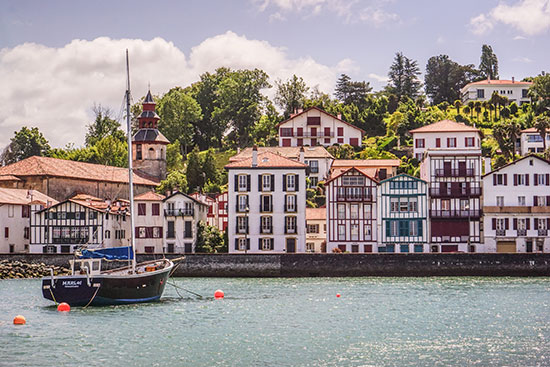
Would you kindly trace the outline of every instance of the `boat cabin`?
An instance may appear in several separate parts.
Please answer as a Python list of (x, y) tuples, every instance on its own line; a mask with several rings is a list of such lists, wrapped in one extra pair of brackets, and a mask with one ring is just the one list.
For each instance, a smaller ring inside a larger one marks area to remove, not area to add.
[(74, 276), (79, 274), (84, 275), (88, 274), (89, 275), (99, 275), (101, 271), (101, 258), (95, 258), (91, 259), (82, 259), (70, 260), (71, 272)]

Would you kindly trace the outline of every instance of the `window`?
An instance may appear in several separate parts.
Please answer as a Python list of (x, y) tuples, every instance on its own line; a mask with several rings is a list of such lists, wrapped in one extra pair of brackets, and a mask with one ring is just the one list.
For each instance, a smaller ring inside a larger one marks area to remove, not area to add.
[(260, 211), (263, 212), (271, 212), (273, 211), (272, 202), (272, 195), (261, 195), (260, 198)]
[(342, 179), (342, 184), (345, 186), (364, 186), (365, 184), (365, 177), (361, 176), (344, 176)]
[(502, 196), (497, 196), (496, 199), (496, 205), (499, 206), (504, 206), (504, 197)]
[(138, 206), (138, 215), (141, 216), (145, 216), (146, 214), (146, 204), (144, 203), (139, 203)]
[(456, 138), (447, 138), (447, 147), (451, 148), (455, 148), (456, 146)]
[(248, 191), (248, 186), (249, 176), (247, 175), (238, 175), (238, 191)]
[(441, 147), (441, 140), (440, 138), (436, 138), (435, 143), (436, 143), (436, 147), (439, 148)]
[(354, 241), (358, 241), (359, 239), (359, 225), (357, 224), (351, 224), (350, 229), (351, 240)]
[(244, 238), (239, 238), (238, 241), (238, 249), (241, 250), (247, 250), (248, 248), (248, 239)]
[(29, 239), (30, 237), (30, 228), (28, 227), (24, 227), (24, 239)]
[(153, 231), (152, 231), (153, 236), (151, 237), (155, 238), (159, 238), (163, 237), (161, 235), (161, 227), (153, 227)]
[(240, 212), (246, 212), (249, 210), (248, 203), (249, 205), (248, 195), (238, 195), (237, 198), (238, 203), (237, 204), (237, 211)]
[(310, 188), (314, 188), (314, 187), (318, 186), (318, 178), (316, 177), (310, 177), (309, 180), (310, 184), (309, 186)]
[(271, 238), (261, 238), (260, 240), (261, 244), (261, 248), (260, 249), (265, 251), (272, 250), (273, 250), (273, 239)]
[(534, 185), (548, 185), (547, 179), (549, 175), (547, 174), (534, 174)]
[(525, 196), (518, 196), (518, 206), (524, 206), (526, 205)]
[(526, 222), (526, 218), (520, 218), (518, 219), (517, 220), (517, 230), (525, 230), (527, 229)]
[(296, 195), (285, 195), (285, 212), (296, 212)]
[(496, 221), (496, 230), (505, 230), (506, 228), (506, 223), (505, 218), (497, 218)]
[(152, 206), (152, 215), (155, 216), (159, 216), (160, 214), (160, 204), (158, 203), (153, 203)]
[(14, 217), (14, 205), (10, 205), (12, 204), (8, 205), (8, 217)]
[(272, 233), (272, 217), (270, 216), (262, 216), (261, 219), (261, 233), (267, 234)]
[(528, 89), (522, 89), (522, 98), (528, 98)]
[(261, 176), (262, 182), (261, 191), (272, 191), (271, 185), (272, 179), (272, 175), (263, 175)]
[(296, 217), (294, 216), (286, 216), (285, 219), (285, 233), (296, 233)]
[(371, 219), (372, 207), (370, 204), (363, 204), (363, 211), (364, 211), (363, 215), (363, 219)]
[(141, 144), (137, 144), (139, 145), (136, 145), (136, 160), (142, 160), (142, 148)]
[(280, 131), (280, 136), (283, 137), (292, 137), (293, 135), (293, 128), (281, 128)]
[(534, 219), (537, 221), (537, 227), (536, 229), (540, 230), (544, 230), (548, 229), (547, 226), (547, 220), (544, 218), (538, 218)]
[(311, 253), (315, 252), (315, 243), (311, 242), (307, 242), (309, 243), (306, 243), (306, 252), (310, 252)]
[(307, 233), (319, 233), (319, 224), (308, 224), (306, 228), (307, 229)]
[(339, 224), (338, 227), (338, 240), (346, 240), (346, 226), (342, 224)]
[(542, 142), (543, 140), (541, 136), (542, 135), (536, 134), (537, 135), (533, 134), (534, 135), (527, 135), (527, 141), (530, 143), (535, 143)]
[(345, 204), (338, 204), (337, 211), (337, 219), (345, 219), (346, 213), (346, 208)]
[(296, 175), (288, 174), (290, 175), (286, 175), (286, 191), (295, 191), (296, 185)]
[(484, 89), (478, 89), (476, 90), (477, 94), (477, 99), (483, 99), (485, 98), (484, 93)]
[(105, 239), (110, 239), (111, 235), (110, 237), (110, 230), (106, 230), (105, 233)]
[(425, 139), (416, 139), (415, 142), (415, 147), (418, 148), (424, 148), (425, 146)]
[(364, 227), (364, 240), (371, 240), (371, 226), (370, 224), (366, 224)]
[(399, 234), (399, 222), (397, 221), (390, 221), (389, 224), (389, 228), (390, 228), (389, 232), (389, 236), (398, 236)]
[(493, 185), (496, 186), (507, 185), (507, 174), (494, 174), (493, 177)]
[(393, 212), (398, 212), (399, 210), (399, 198), (391, 198), (390, 201), (390, 211)]
[(248, 217), (240, 216), (238, 217), (237, 218), (237, 233), (248, 233)]
[(144, 227), (138, 227), (138, 238), (146, 238), (146, 228)]
[(474, 137), (466, 137), (465, 140), (465, 146), (468, 147), (474, 147)]
[(310, 173), (318, 173), (319, 171), (319, 162), (316, 160), (311, 160), (309, 161)]
[[(344, 135), (344, 131), (343, 127), (338, 127), (337, 129), (337, 133), (338, 137), (343, 137)], [(343, 138), (341, 142), (342, 144), (343, 142)], [(340, 143), (340, 138), (338, 142)]]
[(441, 200), (441, 210), (448, 211), (446, 210), (450, 210), (450, 200)]
[(350, 207), (350, 218), (353, 219), (358, 219), (359, 217), (359, 205), (357, 204), (351, 204)]
[(528, 185), (528, 181), (529, 177), (528, 174), (515, 174), (514, 177), (514, 185)]
[(413, 220), (412, 220), (408, 222), (409, 224), (409, 236), (418, 236), (419, 234), (418, 227), (419, 221)]
[(534, 202), (533, 206), (538, 206), (540, 207), (545, 206), (546, 198), (545, 196), (534, 196)]
[(167, 233), (166, 237), (169, 238), (175, 238), (175, 222), (173, 221), (168, 221), (167, 224)]
[(125, 234), (125, 230), (115, 230), (115, 239), (124, 239), (126, 237)]
[(28, 205), (23, 205), (22, 208), (22, 218), (29, 218), (30, 216), (30, 206)]

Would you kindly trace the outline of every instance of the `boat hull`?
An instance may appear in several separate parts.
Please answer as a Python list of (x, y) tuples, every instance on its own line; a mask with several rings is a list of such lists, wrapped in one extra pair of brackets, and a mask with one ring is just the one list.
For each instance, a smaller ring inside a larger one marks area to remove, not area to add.
[(83, 306), (90, 305), (94, 306), (128, 304), (158, 301), (162, 295), (173, 265), (157, 271), (147, 273), (126, 275), (115, 275), (103, 274), (87, 277), (83, 275), (48, 277), (42, 278), (42, 291), (44, 298), (48, 299), (57, 303), (65, 302), (72, 306)]

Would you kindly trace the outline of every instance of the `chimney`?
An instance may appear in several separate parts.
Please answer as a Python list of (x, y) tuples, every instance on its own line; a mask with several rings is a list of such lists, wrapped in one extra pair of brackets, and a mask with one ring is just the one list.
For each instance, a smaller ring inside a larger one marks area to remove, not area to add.
[(240, 147), (237, 147), (237, 154), (241, 153), (240, 152)]
[(487, 174), (491, 172), (491, 158), (487, 157), (484, 162), (485, 164), (485, 174)]
[(302, 145), (300, 148), (299, 158), (299, 162), (304, 163), (305, 159), (304, 159), (305, 157), (304, 148)]
[(341, 120), (342, 118), (342, 117), (341, 113), (338, 113), (337, 116), (337, 118)]
[(512, 83), (516, 82), (515, 81), (515, 77), (512, 77)]
[(299, 114), (303, 112), (303, 110), (304, 109), (300, 108), (297, 110), (297, 114)]
[(252, 167), (257, 167), (258, 163), (258, 157), (257, 146), (255, 145), (252, 150)]

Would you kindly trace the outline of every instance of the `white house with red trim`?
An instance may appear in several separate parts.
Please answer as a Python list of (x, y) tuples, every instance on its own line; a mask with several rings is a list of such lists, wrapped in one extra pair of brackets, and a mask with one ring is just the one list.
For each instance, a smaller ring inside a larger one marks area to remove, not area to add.
[(304, 146), (330, 146), (336, 144), (348, 144), (354, 146), (360, 146), (365, 131), (349, 123), (342, 120), (340, 116), (334, 116), (317, 107), (311, 107), (292, 115), (289, 119), (278, 124), (279, 134), (279, 146), (287, 147)]
[(549, 235), (550, 225), (550, 162), (535, 155), (529, 155), (497, 169), (483, 176), (483, 207), (485, 252), (550, 252), (550, 239)]
[[(527, 155), (531, 153), (542, 153), (544, 150), (544, 144), (543, 139), (541, 135), (536, 128), (533, 127), (522, 130), (520, 136), (520, 154), (523, 156)], [(546, 136), (546, 148), (548, 149), (550, 146), (550, 131), (547, 131)]]
[(228, 227), (229, 253), (284, 253), (305, 252), (306, 232), (306, 179), (305, 175), (307, 166), (303, 163), (292, 160), (270, 152), (259, 153), (255, 148), (250, 158), (230, 163), (224, 167), (228, 170)]
[(495, 92), (502, 96), (505, 96), (511, 102), (515, 102), (519, 105), (525, 102), (529, 102), (528, 92), (529, 88), (532, 84), (532, 82), (528, 82), (516, 81), (513, 77), (512, 80), (493, 80), (489, 79), (470, 83), (465, 86), (461, 89), (461, 99), (464, 104), (468, 103), (470, 101), (485, 101), (490, 100), (493, 93)]
[(334, 252), (368, 253), (378, 252), (377, 243), (377, 190), (378, 182), (359, 168), (353, 167), (332, 177), (326, 183), (326, 197), (327, 239), (326, 252)]
[(141, 253), (159, 253), (168, 252), (164, 248), (164, 222), (163, 201), (166, 196), (150, 191), (134, 197), (134, 210), (135, 218), (134, 222), (135, 228), (135, 238), (136, 252)]

